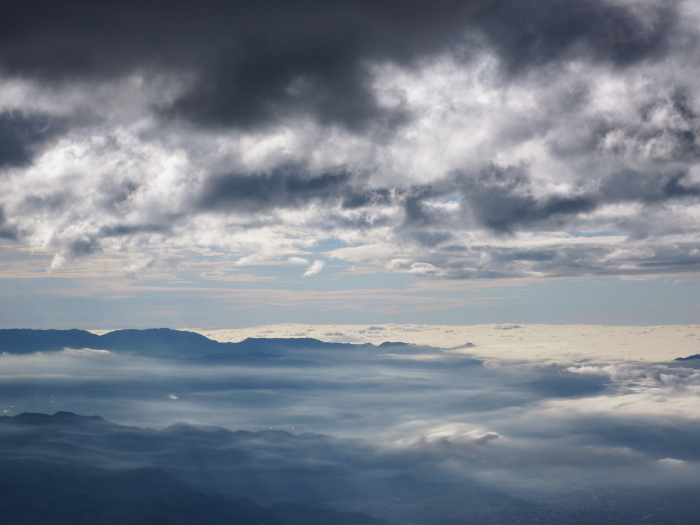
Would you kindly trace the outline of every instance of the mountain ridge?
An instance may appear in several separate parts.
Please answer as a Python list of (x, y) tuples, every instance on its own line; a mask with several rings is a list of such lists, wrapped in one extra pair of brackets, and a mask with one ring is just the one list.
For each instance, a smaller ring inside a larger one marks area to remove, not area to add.
[[(219, 342), (194, 332), (164, 328), (117, 330), (100, 335), (83, 330), (72, 329), (66, 330), (0, 329), (0, 352), (11, 354), (25, 354), (39, 352), (56, 352), (66, 348), (104, 350), (112, 352), (145, 355), (155, 357), (187, 358), (191, 359), (214, 358), (236, 359), (247, 362), (271, 361), (283, 356), (279, 352), (299, 350), (341, 350), (386, 349), (394, 347), (408, 350), (422, 346), (399, 342), (386, 341), (377, 345), (370, 343), (347, 343), (327, 342), (312, 338), (248, 338), (239, 342)], [(470, 342), (464, 348), (473, 346)]]

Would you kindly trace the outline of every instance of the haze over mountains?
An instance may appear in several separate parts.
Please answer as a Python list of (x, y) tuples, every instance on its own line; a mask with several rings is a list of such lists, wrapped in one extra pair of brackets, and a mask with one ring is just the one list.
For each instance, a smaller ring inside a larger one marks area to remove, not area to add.
[(235, 343), (216, 342), (196, 333), (163, 329), (114, 331), (100, 336), (79, 330), (56, 331), (0, 330), (0, 409), (0, 458), (4, 473), (0, 509), (19, 523), (197, 523), (205, 515), (209, 523), (376, 523), (381, 519), (395, 524), (526, 523), (692, 523), (698, 511), (695, 494), (700, 488), (700, 403), (700, 375), (695, 360), (648, 362), (595, 361), (547, 363), (481, 359), (469, 354), (480, 348), (465, 344), (457, 350), (393, 342), (376, 345), (331, 343), (308, 338), (249, 339)]
[[(239, 440), (242, 436), (222, 430), (207, 434), (190, 426), (176, 426), (161, 433), (116, 425), (96, 416), (83, 417), (67, 412), (59, 412), (52, 416), (41, 414), (26, 414), (0, 419), (0, 514), (6, 522), (16, 524), (123, 524), (140, 525), (249, 524), (290, 525), (295, 524), (386, 525), (384, 521), (359, 513), (342, 513), (328, 509), (316, 509), (292, 503), (283, 503), (262, 507), (241, 496), (231, 496), (231, 490), (265, 496), (247, 477), (254, 474), (247, 465), (240, 471), (229, 458), (236, 457), (240, 465), (242, 452), (226, 450), (224, 445)], [(208, 480), (208, 475), (219, 475), (219, 485)], [(208, 463), (198, 462), (197, 454), (210, 458)], [(242, 441), (251, 433), (243, 433)]]
[(224, 524), (307, 525), (335, 523), (342, 525), (384, 525), (389, 522), (362, 513), (333, 511), (333, 507), (362, 509), (397, 523), (533, 523), (618, 523), (642, 520), (648, 523), (690, 523), (700, 506), (691, 490), (660, 491), (644, 489), (611, 494), (595, 493), (592, 502), (574, 495), (556, 502), (529, 502), (483, 486), (429, 462), (436, 453), (446, 460), (455, 453), (448, 450), (418, 453), (384, 450), (361, 440), (345, 440), (317, 434), (293, 434), (281, 431), (233, 432), (220, 428), (176, 424), (161, 431), (116, 425), (96, 416), (87, 417), (61, 411), (52, 416), (26, 413), (0, 419), (0, 488), (0, 514), (18, 524), (181, 524)]

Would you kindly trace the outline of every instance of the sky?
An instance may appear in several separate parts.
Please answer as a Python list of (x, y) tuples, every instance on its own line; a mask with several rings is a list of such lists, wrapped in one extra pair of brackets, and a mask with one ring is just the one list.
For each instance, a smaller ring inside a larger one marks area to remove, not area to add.
[(279, 323), (526, 323), (635, 325), (696, 324), (700, 305), (700, 166), (699, 2), (691, 0), (479, 0), (416, 2), (287, 0), (170, 2), (166, 11), (158, 0), (64, 3), (8, 2), (0, 24), (0, 321), (2, 328), (238, 327)]

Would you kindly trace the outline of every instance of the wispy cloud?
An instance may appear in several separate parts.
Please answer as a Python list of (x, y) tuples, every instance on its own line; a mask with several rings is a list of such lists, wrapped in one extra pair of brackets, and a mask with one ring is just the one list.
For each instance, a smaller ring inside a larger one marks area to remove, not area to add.
[(314, 275), (320, 273), (325, 266), (325, 261), (319, 260), (315, 260), (303, 274), (305, 277)]

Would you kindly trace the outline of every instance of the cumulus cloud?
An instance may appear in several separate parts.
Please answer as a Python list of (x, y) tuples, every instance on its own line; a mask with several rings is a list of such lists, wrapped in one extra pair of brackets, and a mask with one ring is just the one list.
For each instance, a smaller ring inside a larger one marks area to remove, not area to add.
[(320, 260), (316, 260), (311, 263), (308, 259), (297, 257), (292, 257), (288, 259), (289, 263), (296, 265), (300, 265), (308, 267), (303, 274), (304, 278), (305, 277), (317, 274), (325, 267), (325, 261)]
[(302, 275), (307, 276), (311, 276), (320, 273), (325, 266), (325, 261), (319, 260), (315, 260)]
[[(59, 10), (48, 1), (33, 9), (18, 1), (10, 13), (0, 51), (0, 237), (56, 252), (53, 267), (106, 250), (124, 250), (154, 265), (169, 265), (169, 249), (180, 246), (216, 247), (244, 264), (294, 258), (299, 252), (322, 251), (329, 258), (437, 279), (591, 275), (646, 275), (694, 272), (700, 263), (697, 199), (700, 195), (697, 45), (699, 8), (696, 1), (527, 1), (406, 3), (398, 10), (373, 2), (321, 2), (301, 0), (266, 6), (215, 3), (177, 4), (164, 13), (157, 2), (104, 6), (78, 2)], [(75, 21), (89, 16), (89, 26)]]

